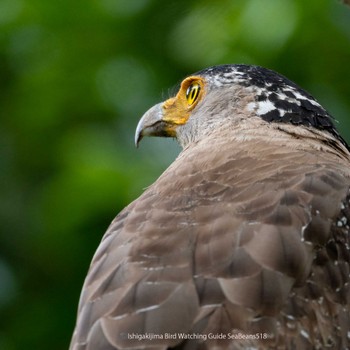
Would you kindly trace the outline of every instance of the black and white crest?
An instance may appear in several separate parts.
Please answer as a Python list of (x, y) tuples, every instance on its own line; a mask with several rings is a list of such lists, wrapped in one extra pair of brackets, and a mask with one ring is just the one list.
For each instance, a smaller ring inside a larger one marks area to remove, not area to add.
[(214, 88), (223, 86), (229, 84), (238, 84), (247, 88), (251, 88), (255, 95), (255, 101), (247, 107), (254, 112), (267, 122), (290, 123), (294, 125), (302, 125), (329, 132), (348, 148), (350, 148), (339, 134), (334, 125), (334, 119), (311, 95), (294, 83), (285, 77), (271, 70), (258, 66), (244, 65), (241, 64), (237, 65), (225, 65), (212, 67), (196, 73), (199, 75), (205, 76)]

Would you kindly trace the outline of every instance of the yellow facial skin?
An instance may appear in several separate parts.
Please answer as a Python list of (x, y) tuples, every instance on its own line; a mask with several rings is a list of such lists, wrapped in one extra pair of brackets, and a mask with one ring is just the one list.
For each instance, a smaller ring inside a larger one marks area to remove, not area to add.
[(158, 104), (154, 106), (146, 112), (138, 123), (135, 135), (135, 143), (137, 147), (139, 143), (144, 136), (176, 137), (176, 128), (180, 125), (185, 124), (188, 120), (192, 111), (199, 102), (204, 97), (206, 84), (205, 80), (198, 76), (190, 76), (183, 81), (179, 90), (176, 96), (167, 100), (163, 103)]
[(189, 118), (190, 114), (193, 109), (203, 97), (205, 93), (205, 82), (203, 78), (196, 76), (190, 76), (183, 81), (179, 90), (176, 96), (165, 101), (162, 106), (163, 114), (162, 120), (166, 123), (166, 131), (170, 137), (175, 137), (175, 131), (177, 126), (185, 124)]

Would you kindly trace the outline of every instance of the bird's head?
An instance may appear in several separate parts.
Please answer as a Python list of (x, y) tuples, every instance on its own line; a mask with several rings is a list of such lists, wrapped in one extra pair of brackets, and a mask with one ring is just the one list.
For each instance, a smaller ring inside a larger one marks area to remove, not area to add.
[(214, 131), (219, 127), (231, 128), (251, 118), (262, 121), (262, 125), (274, 124), (300, 126), (312, 130), (325, 132), (347, 147), (346, 143), (341, 137), (334, 126), (333, 119), (328, 113), (311, 95), (283, 76), (273, 71), (258, 66), (244, 65), (223, 65), (207, 68), (184, 79), (176, 96), (154, 106), (145, 113), (138, 124), (135, 137), (135, 142), (137, 146), (144, 136), (175, 137), (183, 147), (196, 140)]

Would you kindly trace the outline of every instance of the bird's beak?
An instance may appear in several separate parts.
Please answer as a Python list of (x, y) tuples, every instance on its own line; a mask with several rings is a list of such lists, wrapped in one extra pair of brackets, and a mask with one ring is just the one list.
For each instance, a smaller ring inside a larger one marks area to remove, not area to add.
[(137, 148), (141, 140), (145, 136), (175, 137), (176, 137), (176, 130), (177, 126), (184, 124), (188, 118), (188, 113), (184, 113), (179, 110), (177, 101), (174, 97), (164, 102), (158, 104), (149, 109), (142, 117), (139, 122), (136, 129), (135, 138), (135, 144)]
[(165, 133), (165, 123), (163, 120), (163, 115), (162, 104), (164, 103), (159, 103), (151, 108), (143, 115), (138, 124), (136, 129), (135, 138), (135, 144), (137, 148), (141, 140), (145, 136), (167, 136)]

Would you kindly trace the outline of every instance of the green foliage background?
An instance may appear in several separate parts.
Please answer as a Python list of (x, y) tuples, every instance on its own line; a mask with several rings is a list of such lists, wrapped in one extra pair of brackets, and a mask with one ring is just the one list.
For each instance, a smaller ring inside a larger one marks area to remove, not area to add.
[(185, 76), (207, 66), (224, 63), (250, 63), (269, 67), (287, 76), (312, 93), (337, 118), (342, 135), (350, 142), (350, 9), (335, 0), (247, 0), (199, 1), (127, 0), (0, 0), (0, 173), (1, 185), (0, 206), (1, 210), (0, 257), (0, 349), (67, 349), (73, 328), (80, 290), (92, 256), (103, 234), (113, 217), (159, 175), (180, 151), (173, 140), (146, 139), (139, 150), (134, 149), (133, 136), (137, 122), (145, 110), (171, 94), (175, 85)]

